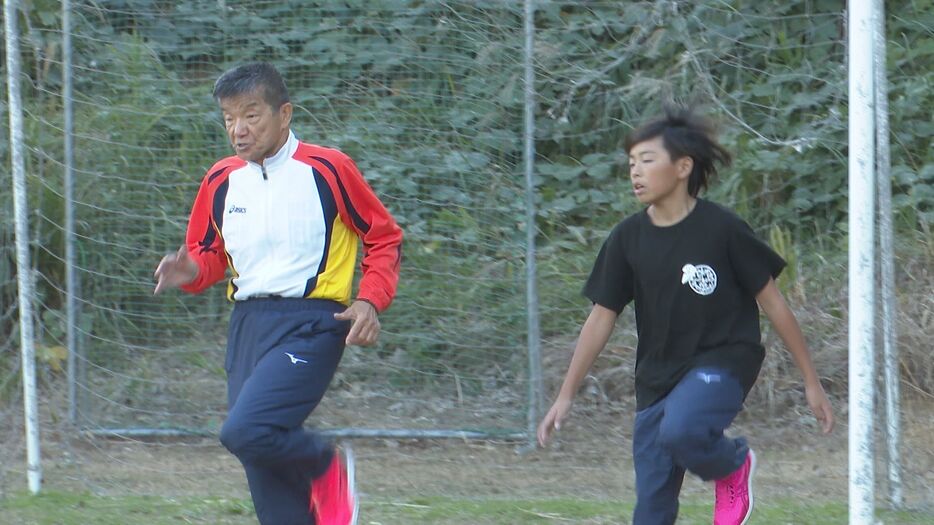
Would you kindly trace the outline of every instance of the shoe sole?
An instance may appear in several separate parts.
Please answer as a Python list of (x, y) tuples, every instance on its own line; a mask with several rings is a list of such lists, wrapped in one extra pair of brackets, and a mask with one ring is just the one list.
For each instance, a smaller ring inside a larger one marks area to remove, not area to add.
[(755, 453), (750, 448), (749, 452), (750, 458), (750, 470), (747, 485), (747, 491), (749, 498), (749, 507), (745, 516), (740, 525), (746, 525), (748, 522), (752, 513), (754, 505), (753, 482), (753, 478), (756, 470), (757, 462)]
[(353, 451), (349, 445), (342, 445), (348, 478), (348, 489), (353, 499), (353, 510), (350, 525), (358, 525), (359, 498), (356, 490), (355, 479), (355, 461)]

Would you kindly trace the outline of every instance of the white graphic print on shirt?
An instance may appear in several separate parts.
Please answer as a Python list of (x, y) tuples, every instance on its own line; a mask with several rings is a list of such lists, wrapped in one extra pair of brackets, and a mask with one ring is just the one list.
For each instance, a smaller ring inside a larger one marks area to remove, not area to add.
[(690, 285), (691, 289), (696, 293), (702, 295), (709, 295), (713, 293), (717, 285), (717, 276), (714, 270), (708, 265), (697, 265), (687, 264), (682, 267), (682, 274), (681, 283)]

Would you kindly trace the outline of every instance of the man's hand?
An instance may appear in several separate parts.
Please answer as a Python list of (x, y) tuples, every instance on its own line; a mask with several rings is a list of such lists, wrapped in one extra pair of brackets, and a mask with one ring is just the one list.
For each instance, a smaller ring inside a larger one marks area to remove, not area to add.
[(375, 307), (371, 303), (361, 300), (356, 300), (345, 311), (334, 314), (334, 318), (338, 320), (348, 320), (352, 321), (352, 325), (346, 339), (346, 345), (355, 345), (368, 346), (376, 343), (380, 330), (380, 325)]
[(828, 434), (832, 431), (834, 424), (834, 420), (832, 411), (832, 407), (821, 385), (818, 383), (806, 385), (805, 391), (808, 404), (819, 424), (823, 433)]
[(570, 412), (572, 401), (559, 397), (546, 414), (538, 428), (537, 436), (539, 445), (543, 447), (546, 445), (551, 435), (554, 430), (560, 430), (561, 424)]
[(198, 277), (199, 271), (199, 267), (190, 256), (186, 247), (182, 245), (176, 253), (167, 254), (161, 261), (154, 273), (157, 283), (154, 291), (154, 295), (168, 288), (176, 288), (192, 282)]

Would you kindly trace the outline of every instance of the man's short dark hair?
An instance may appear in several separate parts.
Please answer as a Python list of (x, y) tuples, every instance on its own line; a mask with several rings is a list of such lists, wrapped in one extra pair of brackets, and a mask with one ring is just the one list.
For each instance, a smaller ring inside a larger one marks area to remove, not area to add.
[(709, 180), (718, 173), (716, 163), (727, 167), (731, 162), (731, 155), (723, 146), (718, 143), (714, 126), (710, 121), (693, 113), (689, 109), (678, 106), (666, 106), (664, 116), (658, 117), (640, 126), (627, 136), (625, 146), (627, 153), (637, 144), (660, 137), (672, 161), (689, 156), (693, 161), (693, 168), (688, 180), (688, 193), (695, 198), (701, 190), (706, 188)]
[(218, 102), (223, 99), (260, 91), (265, 101), (276, 110), (289, 101), (289, 95), (282, 76), (272, 64), (265, 62), (253, 62), (234, 67), (221, 75), (214, 84), (213, 97)]

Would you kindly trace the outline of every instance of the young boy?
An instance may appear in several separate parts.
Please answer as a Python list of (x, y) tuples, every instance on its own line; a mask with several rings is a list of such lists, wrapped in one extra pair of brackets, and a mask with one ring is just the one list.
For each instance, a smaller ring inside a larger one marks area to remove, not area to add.
[(757, 459), (744, 438), (727, 438), (723, 432), (735, 418), (755, 381), (764, 358), (757, 304), (762, 308), (786, 346), (803, 376), (808, 404), (826, 434), (833, 430), (832, 408), (821, 385), (798, 324), (774, 282), (786, 263), (755, 236), (749, 226), (731, 211), (697, 196), (716, 172), (716, 164), (728, 165), (731, 155), (718, 143), (709, 123), (680, 108), (641, 126), (626, 139), (634, 196), (648, 207), (617, 224), (602, 247), (583, 291), (594, 306), (582, 329), (565, 379), (556, 400), (538, 427), (538, 440), (543, 446), (569, 413), (574, 395), (610, 336), (617, 317), (627, 303), (634, 301), (638, 336), (635, 376), (637, 402), (633, 438), (637, 499), (633, 521), (634, 525), (673, 524), (677, 518), (679, 493), (686, 470), (705, 480), (715, 480), (714, 525), (747, 524), (753, 505), (752, 479)]

